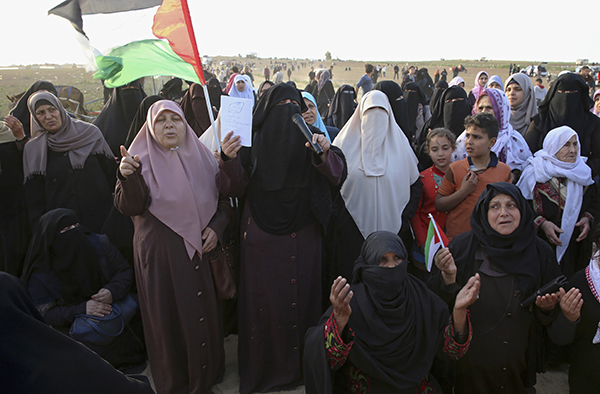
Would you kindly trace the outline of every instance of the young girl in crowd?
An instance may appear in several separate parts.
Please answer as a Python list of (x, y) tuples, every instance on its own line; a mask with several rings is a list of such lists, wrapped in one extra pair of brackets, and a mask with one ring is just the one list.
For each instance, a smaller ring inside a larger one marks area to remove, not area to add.
[(434, 164), (419, 174), (423, 185), (423, 191), (417, 212), (411, 221), (415, 238), (415, 246), (419, 248), (414, 248), (413, 261), (419, 270), (417, 276), (422, 277), (426, 272), (422, 249), (425, 243), (430, 219), (427, 214), (431, 213), (440, 227), (444, 229), (447, 215), (446, 212), (438, 212), (435, 208), (434, 204), (438, 189), (451, 162), (451, 157), (455, 149), (456, 138), (447, 128), (435, 128), (428, 134), (426, 143), (427, 151)]

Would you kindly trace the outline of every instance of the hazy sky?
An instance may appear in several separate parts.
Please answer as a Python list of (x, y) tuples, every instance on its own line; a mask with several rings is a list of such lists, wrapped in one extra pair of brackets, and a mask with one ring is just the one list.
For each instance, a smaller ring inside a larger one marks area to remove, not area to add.
[[(481, 0), (409, 2), (393, 0), (366, 1), (330, 0), (305, 0), (294, 2), (231, 0), (226, 1), (188, 0), (190, 6), (200, 54), (212, 56), (246, 54), (254, 51), (261, 57), (323, 58), (326, 51), (330, 51), (334, 58), (381, 61), (406, 61), (452, 59), (477, 59), (481, 57), (496, 60), (560, 61), (573, 62), (581, 57), (600, 62), (600, 52), (593, 27), (595, 9), (589, 6), (586, 12), (578, 2), (569, 6), (557, 0), (540, 1), (523, 1), (505, 5), (495, 1)], [(47, 63), (86, 63), (69, 21), (56, 16), (47, 16), (47, 11), (62, 0), (12, 0), (3, 2), (0, 65)], [(107, 15), (84, 16), (84, 28), (94, 46), (103, 52), (115, 45), (121, 45), (134, 40), (153, 38), (151, 27), (155, 9)]]

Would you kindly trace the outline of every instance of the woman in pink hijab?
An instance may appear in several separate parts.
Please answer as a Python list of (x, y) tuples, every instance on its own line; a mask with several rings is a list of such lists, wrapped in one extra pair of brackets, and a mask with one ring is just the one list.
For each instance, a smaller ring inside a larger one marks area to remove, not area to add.
[(489, 77), (488, 73), (484, 71), (479, 71), (476, 76), (473, 89), (469, 93), (468, 97), (469, 99), (469, 103), (473, 106), (485, 88), (488, 81)]
[(164, 100), (155, 103), (149, 109), (146, 121), (128, 151), (121, 145), (122, 160), (119, 168), (115, 199), (115, 205), (124, 214), (132, 217), (135, 228), (134, 243), (134, 263), (147, 348), (157, 393), (208, 393), (213, 385), (222, 377), (224, 370), (224, 357), (223, 340), (215, 289), (209, 264), (210, 254), (214, 252), (228, 222), (228, 203), (219, 204), (219, 194), (214, 180), (219, 166), (210, 151), (200, 142), (187, 122), (180, 107), (172, 101)]

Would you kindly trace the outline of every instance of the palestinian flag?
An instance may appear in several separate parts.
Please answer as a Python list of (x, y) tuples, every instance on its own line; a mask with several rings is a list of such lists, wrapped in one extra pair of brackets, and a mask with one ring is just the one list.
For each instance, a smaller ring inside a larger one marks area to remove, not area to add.
[(429, 214), (430, 222), (429, 224), (426, 242), (424, 248), (424, 253), (426, 261), (426, 267), (429, 273), (430, 272), (433, 264), (435, 253), (441, 248), (445, 248), (448, 244), (448, 240), (446, 236), (442, 230), (436, 222), (431, 214)]

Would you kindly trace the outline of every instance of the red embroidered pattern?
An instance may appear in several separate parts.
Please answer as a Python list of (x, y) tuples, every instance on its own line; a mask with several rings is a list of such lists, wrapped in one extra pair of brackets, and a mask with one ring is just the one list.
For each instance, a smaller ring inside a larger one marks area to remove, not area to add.
[[(341, 338), (334, 318), (332, 314), (325, 324), (324, 332), (326, 353), (329, 364), (332, 369), (339, 365), (343, 365), (344, 364), (353, 345), (353, 341), (345, 344)], [(351, 330), (350, 330), (352, 337), (354, 336)]]
[(473, 333), (470, 318), (470, 313), (467, 309), (467, 318), (469, 333), (467, 340), (464, 344), (457, 343), (454, 339), (455, 333), (452, 316), (449, 318), (449, 323), (444, 332), (444, 343), (443, 352), (448, 354), (453, 360), (458, 360), (464, 356), (468, 350), (471, 342)]

